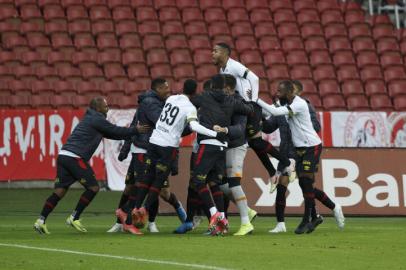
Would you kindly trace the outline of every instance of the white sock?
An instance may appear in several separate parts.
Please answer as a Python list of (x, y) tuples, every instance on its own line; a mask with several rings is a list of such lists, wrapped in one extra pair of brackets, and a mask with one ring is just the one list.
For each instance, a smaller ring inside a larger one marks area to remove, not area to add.
[(241, 186), (240, 185), (238, 186), (232, 187), (231, 190), (232, 193), (234, 198), (235, 198), (235, 202), (239, 210), (240, 215), (241, 219), (241, 224), (244, 225), (249, 223), (248, 209), (247, 199), (243, 190)]
[(225, 212), (220, 212), (221, 218), (224, 219), (225, 217)]
[(209, 210), (212, 217), (215, 213), (219, 212), (218, 211), (216, 207), (211, 207)]

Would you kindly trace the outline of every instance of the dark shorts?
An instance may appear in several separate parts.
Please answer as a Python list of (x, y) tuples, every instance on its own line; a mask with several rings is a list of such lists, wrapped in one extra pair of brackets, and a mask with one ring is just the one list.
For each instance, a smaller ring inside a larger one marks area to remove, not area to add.
[(99, 186), (95, 176), (94, 172), (90, 166), (86, 161), (81, 158), (76, 158), (68, 156), (59, 155), (57, 159), (57, 176), (54, 183), (55, 188), (68, 188), (77, 181), (81, 184), (86, 188), (94, 186)]
[(145, 154), (141, 153), (132, 153), (132, 158), (126, 175), (125, 184), (128, 185), (133, 185), (145, 176), (146, 165), (145, 160), (146, 159)]
[(146, 173), (145, 177), (149, 179), (154, 179), (159, 178), (162, 182), (162, 187), (169, 187), (169, 183), (168, 178), (171, 172), (173, 163), (175, 162), (178, 151), (178, 149), (173, 147), (164, 147), (153, 144), (150, 144), (148, 148), (146, 163), (147, 165)]
[(296, 172), (298, 173), (302, 172), (309, 173), (314, 173), (318, 171), (321, 152), (322, 150), (322, 146), (321, 144), (313, 147), (306, 147), (296, 148)]
[(194, 157), (194, 162), (193, 166), (192, 179), (195, 181), (204, 182), (202, 183), (214, 182), (218, 184), (222, 184), (223, 178), (225, 174), (225, 149), (226, 148), (214, 145), (200, 144), (198, 153)]
[(258, 105), (257, 104), (253, 104), (254, 108), (254, 110), (253, 114), (249, 115), (247, 119), (246, 132), (247, 138), (250, 138), (256, 134), (261, 131), (262, 121), (262, 108)]

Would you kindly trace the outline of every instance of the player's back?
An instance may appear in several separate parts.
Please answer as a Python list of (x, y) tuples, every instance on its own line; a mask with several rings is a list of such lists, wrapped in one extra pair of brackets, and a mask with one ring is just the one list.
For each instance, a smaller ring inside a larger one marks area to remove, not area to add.
[(196, 119), (196, 109), (187, 96), (182, 94), (180, 95), (172, 95), (167, 99), (163, 109), (152, 134), (149, 142), (162, 146), (178, 147), (180, 142), (181, 135), (190, 117)]

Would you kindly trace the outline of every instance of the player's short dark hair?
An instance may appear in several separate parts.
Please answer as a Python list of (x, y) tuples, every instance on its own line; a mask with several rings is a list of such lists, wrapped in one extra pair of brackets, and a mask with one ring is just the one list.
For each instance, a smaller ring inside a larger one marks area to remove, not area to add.
[(153, 90), (157, 90), (158, 87), (163, 84), (167, 82), (164, 78), (159, 77), (154, 79), (153, 79), (151, 83), (151, 89)]
[(219, 43), (216, 44), (216, 45), (222, 48), (227, 50), (228, 54), (231, 55), (231, 48), (228, 44), (221, 42)]
[(206, 80), (203, 85), (203, 90), (206, 91), (211, 89), (212, 87), (212, 82), (209, 78), (209, 80)]
[(197, 85), (196, 81), (192, 79), (186, 79), (183, 86), (183, 93), (187, 95), (194, 95), (196, 93)]
[(299, 92), (302, 92), (303, 91), (303, 87), (302, 83), (298, 80), (292, 80), (292, 84), (296, 87)]
[(284, 80), (279, 83), (279, 88), (281, 88), (285, 90), (287, 90), (287, 91), (292, 93), (294, 91), (294, 87), (292, 81), (288, 80)]
[(218, 74), (211, 77), (212, 87), (212, 89), (220, 90), (224, 89), (224, 76), (220, 74)]
[(104, 101), (104, 97), (100, 96), (97, 96), (93, 98), (92, 99), (89, 104), (89, 107), (94, 110), (98, 110), (98, 107), (99, 109), (101, 103)]
[(224, 84), (232, 89), (235, 89), (236, 85), (236, 79), (233, 75), (229, 74), (223, 74), (224, 78)]

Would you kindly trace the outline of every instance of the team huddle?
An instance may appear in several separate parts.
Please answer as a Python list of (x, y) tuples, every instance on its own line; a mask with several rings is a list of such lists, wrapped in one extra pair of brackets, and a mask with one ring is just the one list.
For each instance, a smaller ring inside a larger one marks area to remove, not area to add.
[[(304, 197), (304, 210), (302, 220), (295, 230), (295, 234), (312, 233), (324, 220), (317, 212), (315, 200), (319, 201), (332, 211), (339, 228), (344, 228), (344, 216), (340, 205), (333, 202), (323, 191), (313, 187), (322, 149), (322, 143), (317, 133), (320, 127), (314, 108), (308, 101), (300, 97), (302, 86), (299, 81), (280, 81), (277, 91), (277, 101), (270, 105), (259, 98), (259, 78), (242, 64), (230, 58), (231, 49), (226, 43), (219, 43), (213, 49), (213, 62), (219, 69), (219, 73), (204, 83), (202, 94), (197, 92), (197, 84), (193, 79), (185, 80), (182, 94), (170, 95), (169, 83), (160, 77), (151, 82), (151, 89), (139, 96), (137, 109), (130, 127), (118, 127), (107, 121), (108, 102), (100, 96), (92, 99), (89, 108), (60, 151), (57, 160), (57, 175), (54, 192), (46, 200), (40, 215), (33, 227), (40, 234), (49, 234), (45, 220), (76, 180), (85, 187), (74, 211), (65, 222), (82, 233), (87, 231), (80, 220), (80, 215), (98, 193), (99, 187), (89, 161), (103, 137), (116, 140), (126, 140), (117, 159), (123, 161), (131, 152), (131, 160), (125, 180), (126, 185), (116, 211), (116, 222), (108, 232), (126, 232), (136, 235), (143, 234), (142, 230), (145, 226), (151, 232), (160, 232), (155, 222), (159, 206), (159, 197), (173, 206), (181, 222), (173, 233), (183, 234), (194, 229), (202, 222), (202, 214), (208, 217), (207, 235), (223, 235), (228, 233), (227, 209), (230, 202), (234, 203), (239, 211), (241, 222), (240, 229), (233, 235), (242, 236), (254, 232), (253, 221), (258, 214), (248, 206), (246, 195), (241, 185), (245, 157), (249, 146), (253, 150), (270, 176), (270, 192), (276, 192), (275, 210), (278, 223), (271, 233), (287, 232), (284, 217), (287, 186), (297, 178)], [(190, 160), (190, 176), (185, 209), (170, 188), (168, 176), (177, 174), (178, 168), (179, 145), (182, 137), (193, 133), (197, 134)], [(278, 150), (261, 137), (263, 133), (269, 134), (279, 129), (281, 142)], [(270, 155), (279, 161), (276, 170), (270, 160)]]

